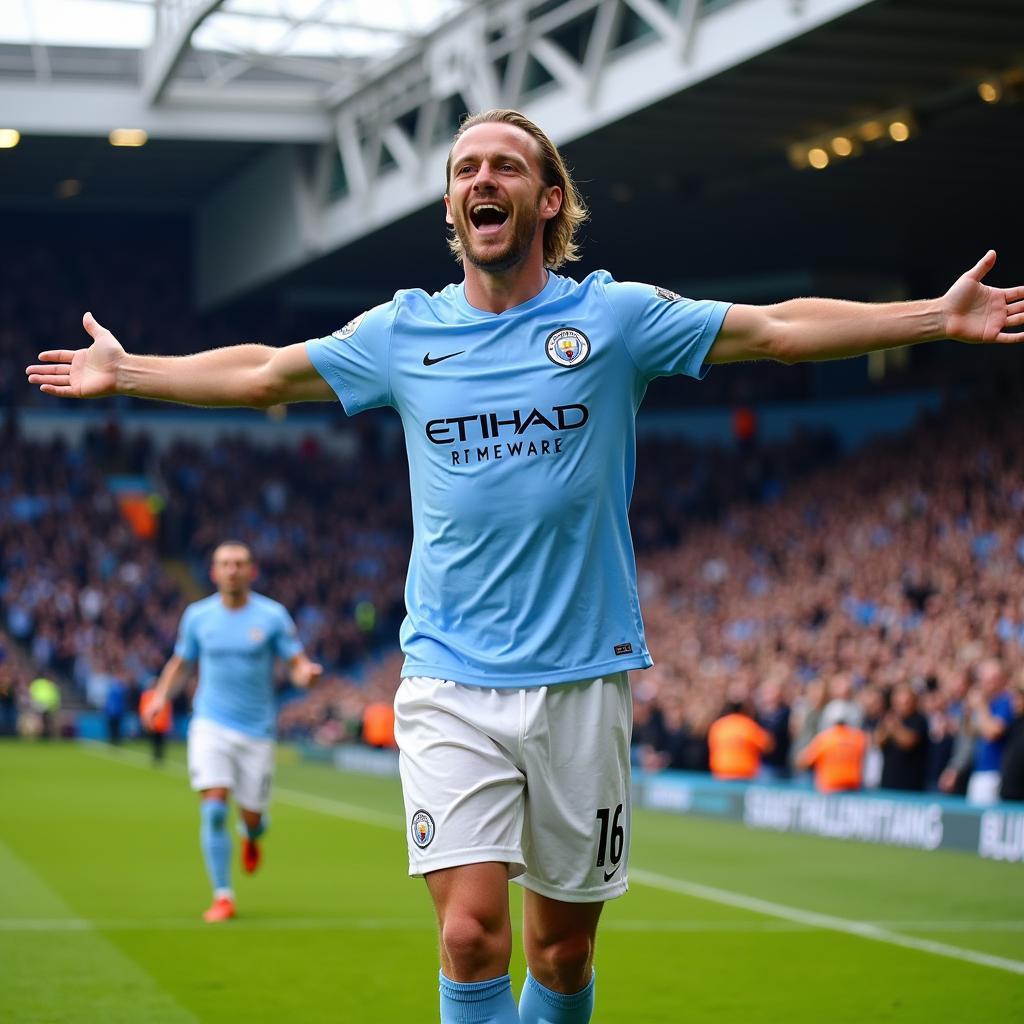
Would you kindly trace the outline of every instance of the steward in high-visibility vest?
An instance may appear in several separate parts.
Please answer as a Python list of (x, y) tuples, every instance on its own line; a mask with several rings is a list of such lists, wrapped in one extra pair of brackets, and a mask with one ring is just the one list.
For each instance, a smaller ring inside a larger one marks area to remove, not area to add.
[(840, 722), (818, 734), (798, 756), (798, 765), (803, 768), (814, 768), (815, 789), (823, 793), (830, 793), (862, 789), (864, 759), (867, 746), (867, 737), (863, 731)]

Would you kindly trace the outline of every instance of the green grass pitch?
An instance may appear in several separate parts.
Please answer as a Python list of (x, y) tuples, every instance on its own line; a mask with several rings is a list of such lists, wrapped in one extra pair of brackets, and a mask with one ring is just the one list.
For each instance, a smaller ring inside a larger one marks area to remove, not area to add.
[[(342, 774), (282, 750), (264, 866), (255, 877), (235, 877), (241, 916), (228, 924), (208, 927), (199, 919), (210, 898), (198, 847), (197, 799), (187, 788), (178, 750), (163, 769), (149, 768), (144, 750), (12, 742), (0, 747), (0, 1020), (14, 1022), (102, 1022), (106, 1024), (184, 1024), (188, 1022), (383, 1022), (436, 1019), (436, 934), (424, 884), (406, 876), (404, 828), (397, 782)], [(630, 894), (606, 908), (598, 947), (596, 1024), (683, 1022), (997, 1022), (1024, 1021), (1024, 866), (992, 863), (962, 853), (919, 852), (749, 831), (736, 824), (640, 812), (635, 815)], [(525, 970), (518, 954), (511, 965), (515, 985)]]

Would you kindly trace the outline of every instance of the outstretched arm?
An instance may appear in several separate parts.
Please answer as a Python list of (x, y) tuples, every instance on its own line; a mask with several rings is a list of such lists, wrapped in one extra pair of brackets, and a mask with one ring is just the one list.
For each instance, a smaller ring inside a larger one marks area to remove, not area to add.
[(976, 266), (961, 276), (941, 299), (888, 303), (862, 303), (814, 298), (798, 299), (769, 306), (732, 305), (706, 360), (711, 364), (756, 359), (771, 359), (787, 363), (844, 358), (879, 350), (947, 338), (968, 343), (1024, 343), (1024, 333), (1012, 333), (1009, 329), (1024, 326), (1024, 287), (998, 289), (981, 283), (996, 262), (996, 253), (991, 249)]
[(39, 385), (42, 392), (65, 398), (93, 398), (122, 395), (202, 406), (245, 406), (261, 408), (286, 402), (335, 400), (334, 393), (310, 362), (302, 343), (280, 348), (251, 344), (222, 348), (181, 357), (131, 355), (126, 353), (113, 334), (86, 312), (82, 323), (93, 342), (89, 347), (76, 350), (52, 350), (39, 353), (40, 363), (26, 368), (29, 383)]

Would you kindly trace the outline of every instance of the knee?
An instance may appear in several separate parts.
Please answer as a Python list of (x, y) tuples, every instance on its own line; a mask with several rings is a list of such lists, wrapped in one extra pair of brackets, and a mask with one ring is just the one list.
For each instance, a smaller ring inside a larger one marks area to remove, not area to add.
[(202, 814), (205, 822), (213, 831), (221, 831), (226, 827), (227, 815), (227, 805), (224, 801), (215, 799), (208, 799), (203, 801), (202, 808)]
[(511, 952), (511, 937), (502, 926), (500, 922), (484, 920), (470, 914), (448, 914), (443, 924), (441, 934), (444, 958), (451, 971), (452, 980), (467, 981), (499, 975), (507, 971)]
[(594, 947), (591, 935), (585, 931), (562, 936), (550, 942), (536, 944), (530, 958), (531, 973), (544, 986), (558, 992), (573, 993), (585, 988), (591, 978)]

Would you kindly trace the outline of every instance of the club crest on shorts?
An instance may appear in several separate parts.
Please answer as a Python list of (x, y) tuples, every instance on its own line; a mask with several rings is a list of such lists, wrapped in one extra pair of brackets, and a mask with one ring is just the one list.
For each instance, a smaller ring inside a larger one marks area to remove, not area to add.
[(333, 332), (331, 336), (340, 341), (345, 340), (354, 334), (367, 312), (363, 312), (351, 320), (338, 330)]
[(583, 332), (573, 328), (565, 327), (552, 332), (546, 340), (546, 353), (549, 359), (558, 366), (569, 367), (578, 366), (585, 362), (591, 352), (591, 345), (589, 340)]
[(435, 834), (435, 824), (431, 815), (423, 809), (419, 809), (413, 815), (411, 821), (411, 832), (413, 840), (418, 848), (425, 849), (431, 842)]

